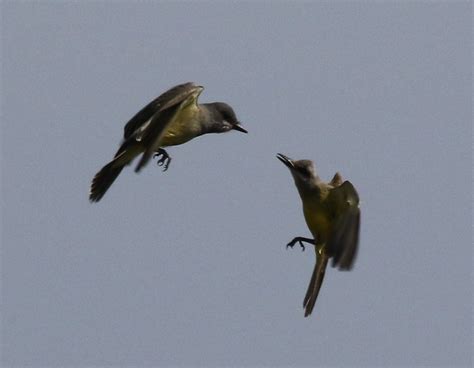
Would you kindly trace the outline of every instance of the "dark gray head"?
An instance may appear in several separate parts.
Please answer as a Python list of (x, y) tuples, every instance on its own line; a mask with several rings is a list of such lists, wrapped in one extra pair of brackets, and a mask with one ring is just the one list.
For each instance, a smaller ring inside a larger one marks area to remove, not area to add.
[(202, 104), (207, 108), (211, 115), (209, 131), (211, 133), (221, 133), (226, 132), (232, 130), (236, 130), (245, 133), (249, 133), (241, 125), (237, 118), (235, 113), (231, 106), (225, 103), (221, 102), (213, 102), (215, 103)]
[(315, 187), (319, 180), (313, 162), (309, 160), (293, 160), (288, 157), (284, 155), (279, 153), (276, 157), (282, 162), (289, 168), (292, 175), (295, 181), (295, 183), (299, 191), (311, 190)]

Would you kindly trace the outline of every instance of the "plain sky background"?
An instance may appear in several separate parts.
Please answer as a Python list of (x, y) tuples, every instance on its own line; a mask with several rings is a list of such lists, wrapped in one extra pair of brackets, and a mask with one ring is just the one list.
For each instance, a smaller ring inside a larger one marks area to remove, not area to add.
[[(6, 2), (2, 2), (2, 183), (1, 358), (4, 366), (208, 366), (470, 366), (472, 359), (472, 211), (471, 4), (467, 2), (230, 2)], [(168, 150), (174, 160), (165, 174), (152, 162), (139, 176), (127, 167), (99, 204), (88, 203), (88, 190), (93, 175), (112, 158), (120, 141), (125, 123), (144, 105), (171, 86), (190, 80), (205, 86), (200, 102), (225, 101), (232, 105), (249, 134), (207, 135)], [(302, 302), (314, 263), (314, 251), (286, 250), (284, 245), (295, 236), (308, 236), (297, 193), (288, 170), (274, 157), (278, 151), (295, 158), (312, 158), (322, 179), (329, 180), (337, 169), (354, 183), (361, 197), (362, 217), (360, 252), (352, 273), (329, 269), (312, 317), (304, 319)]]

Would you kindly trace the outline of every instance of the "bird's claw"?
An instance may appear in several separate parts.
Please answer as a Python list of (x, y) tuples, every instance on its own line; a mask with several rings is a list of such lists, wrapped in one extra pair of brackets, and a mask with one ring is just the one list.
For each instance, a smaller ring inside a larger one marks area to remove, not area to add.
[(168, 168), (171, 161), (171, 158), (165, 150), (161, 149), (159, 149), (153, 156), (153, 158), (161, 157), (157, 160), (157, 165), (161, 167), (162, 165), (163, 167), (163, 171), (166, 171)]
[(286, 246), (287, 250), (290, 246), (290, 248), (293, 248), (296, 243), (299, 243), (302, 249), (303, 252), (305, 249), (305, 247), (302, 241), (298, 239), (293, 239), (293, 240), (289, 242)]

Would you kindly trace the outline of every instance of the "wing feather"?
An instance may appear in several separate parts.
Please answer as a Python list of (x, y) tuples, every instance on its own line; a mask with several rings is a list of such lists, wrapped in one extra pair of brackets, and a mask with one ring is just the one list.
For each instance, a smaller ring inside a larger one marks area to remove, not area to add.
[(331, 265), (337, 267), (341, 270), (350, 270), (354, 263), (357, 253), (359, 236), (360, 220), (359, 197), (357, 192), (354, 187), (349, 181), (345, 181), (343, 184), (331, 190), (328, 199), (331, 208), (334, 208), (334, 225), (327, 244), (327, 251), (333, 257)]
[(187, 93), (180, 94), (179, 103), (173, 103), (179, 100), (174, 98), (172, 103), (166, 105), (167, 107), (154, 114), (149, 123), (146, 129), (142, 134), (142, 140), (147, 147), (135, 169), (135, 172), (139, 172), (148, 162), (152, 156), (160, 147), (161, 137), (171, 122), (173, 122), (184, 106), (190, 103), (197, 104), (197, 99), (204, 87), (193, 85), (185, 91)]
[(155, 114), (179, 103), (186, 99), (189, 95), (197, 86), (192, 82), (188, 82), (173, 87), (162, 94), (153, 100), (139, 111), (136, 115), (131, 118), (124, 128), (124, 139), (128, 139), (131, 136), (146, 123), (150, 121)]

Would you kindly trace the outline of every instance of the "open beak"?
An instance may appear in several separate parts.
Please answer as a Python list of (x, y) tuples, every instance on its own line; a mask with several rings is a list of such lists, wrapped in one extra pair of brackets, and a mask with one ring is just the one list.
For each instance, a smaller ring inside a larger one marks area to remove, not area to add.
[(232, 125), (232, 129), (235, 130), (239, 131), (243, 133), (248, 133), (248, 131), (242, 127), (240, 123), (239, 123)]
[(294, 169), (294, 165), (291, 159), (288, 157), (280, 153), (278, 153), (276, 157), (286, 166), (290, 169)]

